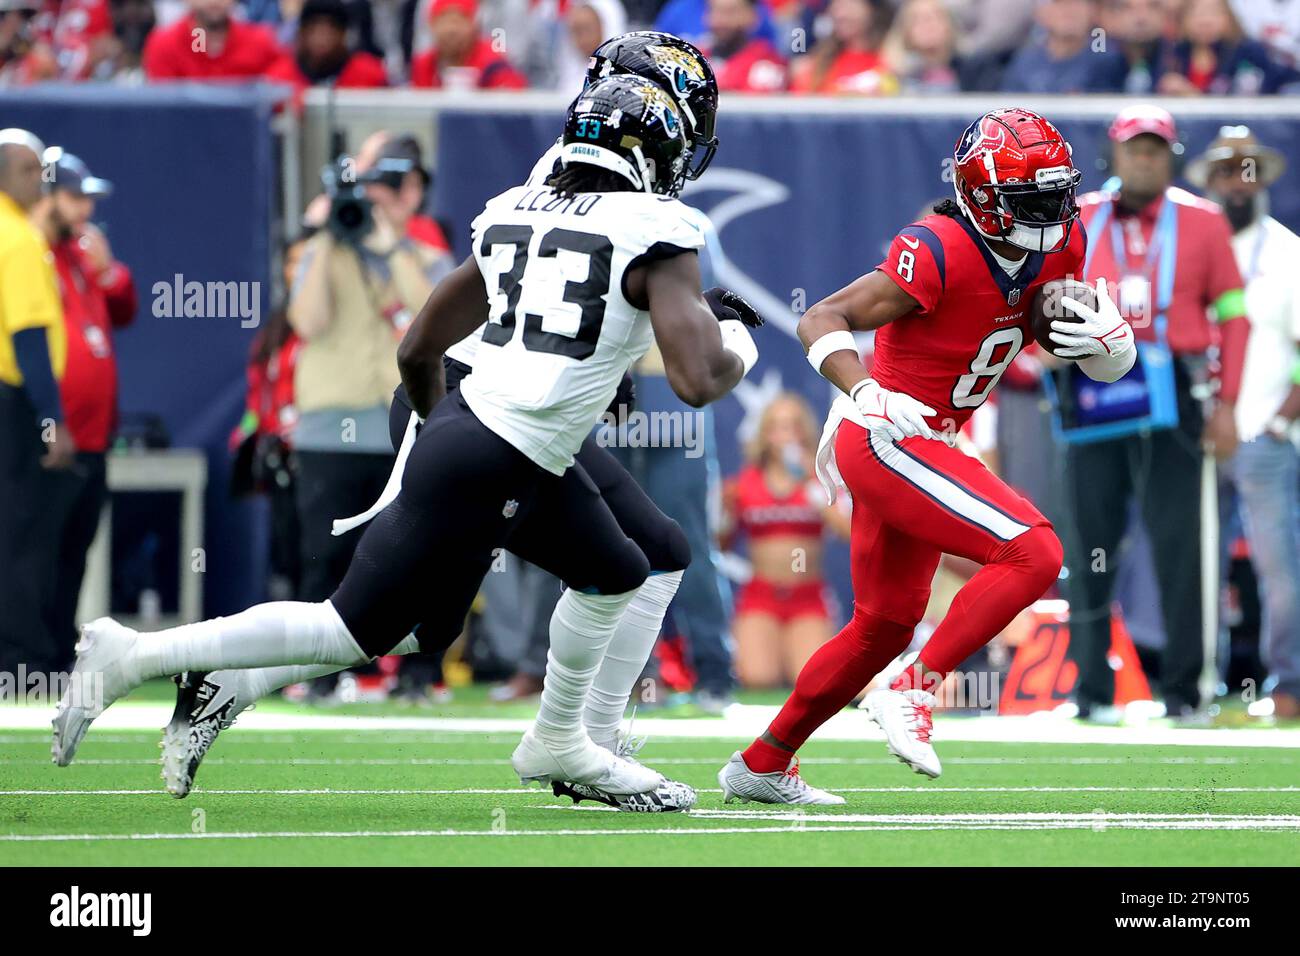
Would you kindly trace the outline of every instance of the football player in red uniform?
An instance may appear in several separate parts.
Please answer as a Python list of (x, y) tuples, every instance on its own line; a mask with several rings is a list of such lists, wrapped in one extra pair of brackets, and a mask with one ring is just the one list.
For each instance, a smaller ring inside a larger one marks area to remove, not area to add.
[[(799, 778), (796, 751), (814, 730), (847, 704), (882, 669), (907, 647), (923, 613), (941, 553), (963, 556), (984, 566), (966, 583), (915, 663), (887, 688), (869, 694), (864, 705), (885, 734), (890, 751), (918, 772), (937, 778), (941, 768), (929, 739), (935, 690), (943, 678), (1049, 588), (1062, 568), (1062, 547), (1048, 520), (1029, 502), (948, 441), (986, 398), (1032, 335), (1027, 312), (1036, 292), (1049, 280), (1082, 276), (1086, 237), (1079, 225), (1075, 191), (1080, 179), (1067, 142), (1047, 119), (1021, 108), (990, 111), (967, 128), (955, 146), (954, 198), (897, 234), (880, 266), (808, 310), (798, 327), (812, 365), (843, 392), (833, 405), (819, 451), (817, 468), (830, 496), (841, 486), (853, 496), (851, 556), (855, 603), (852, 619), (801, 671), (791, 697), (766, 732), (718, 773), (725, 797), (772, 803), (841, 804), (842, 798), (810, 787)], [(1055, 353), (1074, 360), (1093, 378), (1112, 382), (1127, 373), (1136, 358), (1132, 332), (1102, 288), (1096, 309), (1066, 296), (1061, 301), (1077, 320), (1053, 322)], [(851, 333), (875, 330), (875, 362), (868, 377)]]

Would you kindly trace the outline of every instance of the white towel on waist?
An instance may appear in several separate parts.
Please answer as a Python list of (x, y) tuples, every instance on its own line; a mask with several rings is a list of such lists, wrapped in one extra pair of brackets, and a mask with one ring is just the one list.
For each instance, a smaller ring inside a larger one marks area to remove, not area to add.
[(412, 410), (408, 421), (402, 442), (399, 448), (393, 469), (379, 498), (369, 509), (358, 515), (333, 521), (331, 535), (340, 536), (370, 521), (394, 500), (398, 497), (402, 487), (402, 477), (407, 459), (416, 439), (416, 430), (420, 420), (418, 414)]
[(828, 505), (833, 505), (836, 501), (838, 490), (843, 489), (847, 495), (849, 490), (843, 480), (835, 459), (835, 441), (839, 425), (846, 419), (866, 429), (865, 420), (855, 403), (848, 395), (842, 394), (831, 404), (816, 454), (815, 468), (818, 479), (827, 495)]

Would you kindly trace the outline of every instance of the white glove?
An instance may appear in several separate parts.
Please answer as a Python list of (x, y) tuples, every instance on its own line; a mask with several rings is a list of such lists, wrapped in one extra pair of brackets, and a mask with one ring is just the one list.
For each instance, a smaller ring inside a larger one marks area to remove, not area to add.
[(905, 394), (884, 389), (872, 379), (868, 378), (860, 382), (851, 389), (850, 396), (863, 416), (867, 428), (872, 435), (880, 434), (896, 442), (909, 437), (919, 436), (929, 439), (936, 437), (924, 417), (936, 415), (935, 410)]
[(1050, 339), (1061, 347), (1054, 350), (1057, 356), (1078, 361), (1080, 368), (1095, 381), (1112, 382), (1122, 378), (1132, 367), (1136, 359), (1136, 348), (1132, 329), (1109, 296), (1105, 279), (1098, 278), (1096, 288), (1097, 306), (1095, 310), (1084, 303), (1067, 295), (1061, 298), (1062, 307), (1073, 313), (1080, 321), (1058, 320), (1051, 323)]
[(744, 370), (743, 374), (748, 374), (755, 364), (758, 358), (758, 350), (748, 328), (740, 321), (732, 319), (718, 322), (721, 334), (723, 347), (737, 355), (741, 359)]

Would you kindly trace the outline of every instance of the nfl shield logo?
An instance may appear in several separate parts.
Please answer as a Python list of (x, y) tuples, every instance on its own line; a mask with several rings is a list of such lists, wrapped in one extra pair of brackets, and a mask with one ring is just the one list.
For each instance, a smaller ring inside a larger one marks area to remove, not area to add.
[(511, 518), (516, 514), (518, 506), (517, 500), (511, 499), (505, 503), (502, 513), (505, 518)]
[(1020, 299), (1021, 295), (1021, 289), (1017, 288), (1013, 288), (1007, 295), (1007, 304), (1012, 307), (1016, 306)]

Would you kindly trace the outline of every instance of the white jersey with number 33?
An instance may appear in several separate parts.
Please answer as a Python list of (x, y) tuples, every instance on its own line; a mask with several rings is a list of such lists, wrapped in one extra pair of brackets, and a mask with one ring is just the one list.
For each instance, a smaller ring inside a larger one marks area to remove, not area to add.
[(459, 387), (473, 413), (489, 428), (548, 471), (559, 475), (570, 466), (580, 445), (611, 400), (626, 370), (647, 351), (653, 338), (648, 313), (631, 305), (624, 296), (625, 275), (638, 263), (703, 247), (705, 236), (694, 213), (675, 199), (638, 192), (591, 193), (562, 198), (544, 186), (519, 186), (492, 198), (472, 225), (473, 253), (484, 278), (490, 302), (489, 319), (474, 357), (473, 371)]
[[(529, 187), (541, 187), (554, 170), (560, 158), (563, 141), (561, 137), (555, 141), (535, 164), (524, 184)], [(483, 328), (481, 327), (471, 334), (448, 348), (445, 353), (447, 357), (471, 368), (474, 366)]]

